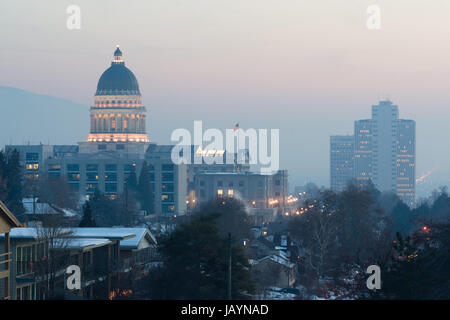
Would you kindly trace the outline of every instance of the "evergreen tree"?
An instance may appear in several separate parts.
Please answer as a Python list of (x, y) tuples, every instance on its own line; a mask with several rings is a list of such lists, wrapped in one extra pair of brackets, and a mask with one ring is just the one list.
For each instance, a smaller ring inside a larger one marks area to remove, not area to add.
[(150, 172), (149, 167), (146, 161), (144, 161), (142, 167), (139, 177), (139, 180), (137, 188), (138, 194), (138, 198), (141, 205), (141, 209), (146, 210), (148, 214), (153, 213), (153, 191), (151, 185), (150, 176)]
[(22, 168), (20, 164), (19, 152), (16, 150), (6, 153), (0, 151), (0, 198), (14, 215), (19, 216), (25, 211), (22, 202)]
[(245, 205), (242, 201), (234, 198), (221, 198), (219, 197), (209, 201), (202, 205), (199, 211), (204, 214), (219, 214), (215, 222), (220, 234), (225, 237), (230, 233), (237, 239), (250, 238), (250, 230), (251, 226), (248, 214), (246, 210)]
[(3, 151), (0, 151), (0, 200), (5, 201), (5, 198), (6, 200), (8, 194), (7, 187), (7, 183), (5, 174), (6, 168), (6, 162), (5, 155)]
[(434, 222), (440, 222), (444, 221), (448, 218), (450, 210), (450, 197), (448, 193), (447, 187), (441, 187), (439, 192), (434, 192), (433, 196), (435, 199), (431, 205), (430, 216), (425, 218)]
[(400, 232), (403, 236), (407, 235), (411, 232), (413, 225), (412, 216), (410, 208), (403, 202), (399, 201), (395, 206), (393, 209), (392, 214), (392, 218), (394, 222), (394, 227), (396, 232)]
[[(221, 236), (216, 226), (215, 220), (219, 215), (197, 215), (190, 221), (179, 226), (171, 233), (159, 241), (159, 249), (164, 261), (163, 266), (151, 273), (149, 277), (141, 281), (141, 295), (152, 299), (225, 299), (227, 284), (227, 259), (228, 241), (226, 237)], [(250, 277), (248, 260), (245, 256), (241, 247), (233, 246), (231, 251), (232, 257), (232, 299), (244, 298), (243, 293), (254, 291), (254, 285)]]
[(92, 215), (91, 207), (89, 201), (86, 201), (84, 208), (84, 212), (83, 217), (80, 222), (79, 227), (95, 227), (97, 226), (94, 219)]
[(450, 222), (432, 224), (430, 221), (429, 224), (423, 225), (410, 235), (404, 238), (398, 233), (393, 245), (390, 259), (386, 259), (381, 263), (382, 289), (371, 293), (372, 298), (379, 299), (411, 299), (415, 300), (420, 299), (447, 299), (450, 295), (450, 274), (447, 267), (450, 263)]
[(136, 201), (132, 194), (128, 194), (128, 201), (123, 193), (115, 196), (114, 200), (95, 189), (94, 194), (89, 202), (92, 209), (94, 219), (97, 225), (102, 227), (121, 226), (133, 226), (135, 222), (138, 211), (136, 207)]

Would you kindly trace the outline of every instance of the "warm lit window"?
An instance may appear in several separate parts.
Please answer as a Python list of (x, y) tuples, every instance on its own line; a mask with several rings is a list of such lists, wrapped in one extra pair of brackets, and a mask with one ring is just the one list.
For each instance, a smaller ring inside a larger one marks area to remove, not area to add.
[(127, 127), (127, 120), (124, 120), (123, 125), (124, 129), (128, 128)]
[(116, 127), (116, 123), (115, 120), (112, 120), (112, 128), (114, 129)]
[(29, 170), (38, 170), (39, 166), (39, 164), (26, 164), (26, 169)]
[(219, 197), (220, 196), (223, 196), (223, 190), (222, 189), (218, 189), (217, 193)]
[(228, 192), (228, 197), (233, 197), (234, 193), (234, 190), (233, 189), (229, 189)]

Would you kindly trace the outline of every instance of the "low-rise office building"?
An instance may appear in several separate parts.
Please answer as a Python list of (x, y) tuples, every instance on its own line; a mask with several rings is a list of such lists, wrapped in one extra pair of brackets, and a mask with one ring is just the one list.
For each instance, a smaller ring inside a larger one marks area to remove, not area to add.
[(268, 175), (252, 172), (207, 172), (196, 174), (194, 181), (194, 185), (196, 204), (197, 208), (206, 202), (217, 197), (227, 197), (240, 199), (246, 203), (249, 213), (257, 217), (260, 222), (271, 220), (278, 214), (284, 214), (287, 210), (290, 214), (292, 209), (288, 201), (288, 175), (286, 170), (281, 170), (272, 175)]

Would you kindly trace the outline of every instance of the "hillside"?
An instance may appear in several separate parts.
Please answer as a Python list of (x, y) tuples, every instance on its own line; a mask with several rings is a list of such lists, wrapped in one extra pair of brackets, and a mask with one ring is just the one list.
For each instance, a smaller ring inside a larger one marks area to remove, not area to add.
[(87, 106), (75, 103), (64, 99), (43, 95), (37, 94), (16, 88), (0, 86), (0, 108), (1, 112), (0, 121), (0, 148), (3, 148), (5, 144), (21, 144), (28, 143), (35, 144), (39, 143), (48, 144), (73, 144), (86, 139), (89, 129), (89, 114)]

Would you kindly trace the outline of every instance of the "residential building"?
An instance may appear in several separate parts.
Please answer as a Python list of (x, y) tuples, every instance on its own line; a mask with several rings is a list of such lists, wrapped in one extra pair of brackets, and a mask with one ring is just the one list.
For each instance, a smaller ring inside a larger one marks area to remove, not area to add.
[(11, 229), (18, 227), (22, 227), (20, 223), (4, 204), (0, 199), (0, 237), (3, 237), (4, 241), (0, 245), (0, 300), (7, 300), (11, 299), (11, 294), (12, 290), (10, 285), (12, 277), (11, 271), (13, 268), (11, 265), (12, 258), (11, 254), (10, 239), (10, 235)]
[[(83, 228), (61, 229), (56, 230), (44, 228), (12, 228), (9, 235), (10, 243), (11, 274), (8, 278), (8, 287), (11, 293), (10, 299), (17, 300), (38, 300), (47, 298), (46, 278), (51, 275), (54, 286), (55, 295), (69, 299), (109, 299), (116, 296), (118, 288), (123, 289), (123, 275), (133, 270), (133, 281), (137, 280), (148, 272), (156, 254), (156, 239), (147, 228)], [(66, 288), (65, 279), (66, 268), (70, 265), (80, 266), (81, 276), (81, 289), (70, 291)], [(56, 267), (49, 271), (48, 264), (53, 259), (57, 259)], [(6, 237), (0, 234), (0, 247), (5, 243)]]
[(252, 277), (257, 280), (257, 282), (260, 286), (267, 287), (292, 288), (296, 280), (296, 264), (291, 262), (288, 258), (282, 255), (272, 254), (257, 260), (250, 260), (251, 269), (250, 269)]

